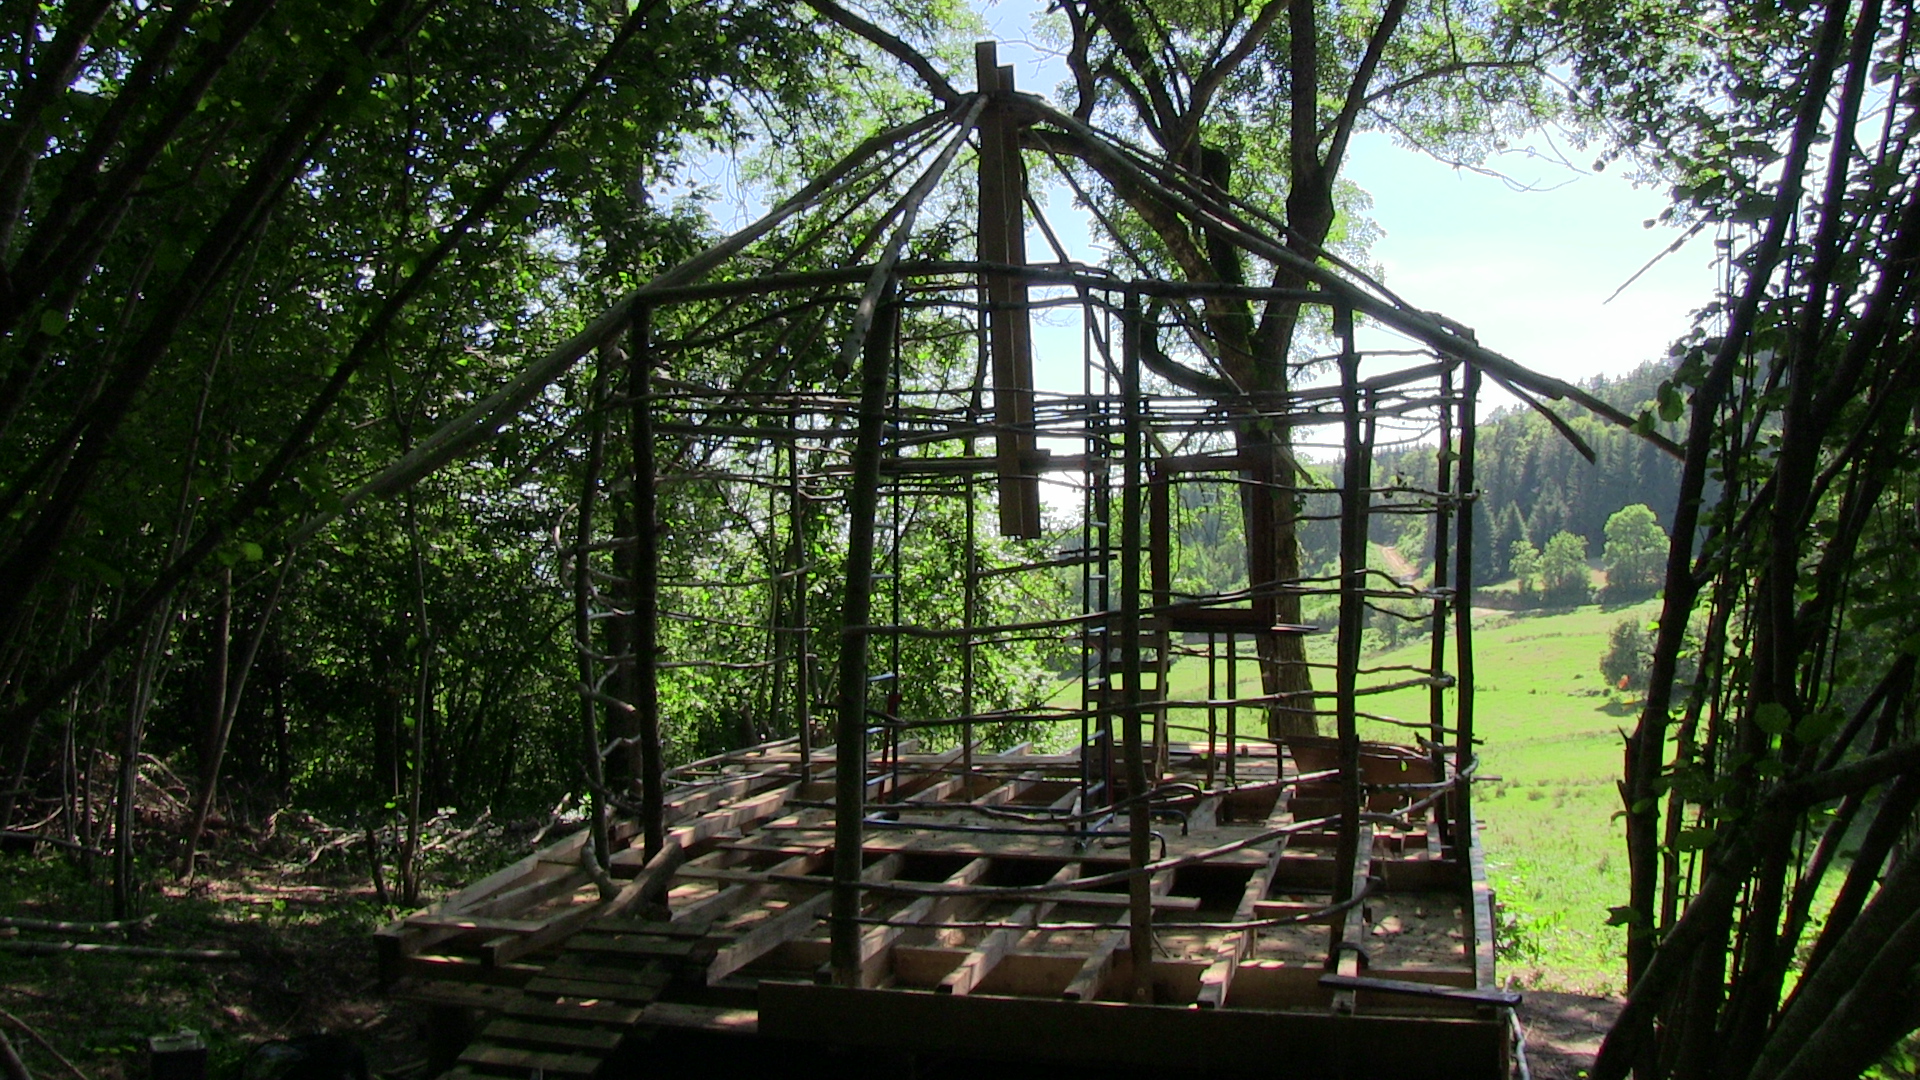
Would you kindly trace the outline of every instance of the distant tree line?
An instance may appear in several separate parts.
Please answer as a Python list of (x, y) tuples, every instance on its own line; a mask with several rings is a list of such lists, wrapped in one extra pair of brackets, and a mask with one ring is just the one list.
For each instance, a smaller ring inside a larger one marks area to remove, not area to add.
[[(1592, 463), (1541, 414), (1522, 404), (1499, 409), (1477, 427), (1475, 473), (1480, 496), (1476, 504), (1474, 567), (1476, 583), (1499, 581), (1514, 576), (1510, 565), (1516, 542), (1527, 542), (1543, 553), (1556, 534), (1566, 532), (1585, 541), (1585, 552), (1601, 552), (1607, 541), (1607, 522), (1619, 510), (1638, 503), (1652, 509), (1659, 526), (1667, 529), (1679, 478), (1679, 462), (1646, 439), (1597, 418), (1578, 406), (1548, 403), (1595, 454)], [(1581, 384), (1598, 398), (1671, 436), (1677, 427), (1661, 415), (1660, 385), (1673, 374), (1671, 360), (1650, 360), (1619, 377), (1600, 377)], [(1413, 447), (1377, 455), (1376, 477), (1421, 487), (1432, 486), (1435, 464), (1432, 448)], [(1374, 541), (1395, 545), (1414, 562), (1430, 557), (1425, 518), (1380, 516), (1374, 520)]]

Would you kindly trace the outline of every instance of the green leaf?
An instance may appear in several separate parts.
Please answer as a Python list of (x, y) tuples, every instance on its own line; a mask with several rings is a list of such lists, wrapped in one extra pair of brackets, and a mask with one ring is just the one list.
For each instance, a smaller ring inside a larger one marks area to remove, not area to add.
[(1761, 705), (1754, 711), (1753, 718), (1756, 725), (1769, 735), (1778, 735), (1788, 731), (1792, 718), (1787, 709), (1779, 703), (1769, 702)]
[(264, 551), (260, 544), (250, 541), (240, 541), (237, 545), (241, 558), (248, 562), (258, 562), (264, 557)]
[(1640, 925), (1642, 921), (1632, 907), (1627, 905), (1609, 906), (1605, 926), (1617, 926), (1634, 927)]
[(1826, 708), (1810, 714), (1794, 727), (1795, 738), (1806, 744), (1818, 743), (1833, 734), (1841, 725), (1844, 716), (1838, 709)]
[(1678, 852), (1688, 852), (1704, 850), (1711, 844), (1715, 837), (1715, 832), (1712, 828), (1697, 827), (1682, 829), (1678, 834), (1674, 847)]
[(65, 315), (58, 311), (50, 310), (42, 313), (39, 320), (38, 326), (41, 333), (48, 336), (57, 336), (62, 333), (66, 326), (68, 321)]
[(1658, 406), (1660, 418), (1664, 421), (1670, 423), (1679, 421), (1684, 414), (1685, 404), (1683, 396), (1670, 382), (1662, 382), (1658, 392)]

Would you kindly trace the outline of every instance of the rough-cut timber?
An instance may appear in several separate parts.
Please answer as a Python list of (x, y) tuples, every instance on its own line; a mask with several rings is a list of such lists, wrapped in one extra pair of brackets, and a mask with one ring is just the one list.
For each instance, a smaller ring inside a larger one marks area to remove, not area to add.
[[(1156, 951), (1150, 1001), (1133, 999), (1124, 831), (1077, 815), (1078, 756), (974, 749), (969, 772), (956, 749), (933, 753), (903, 742), (899, 774), (875, 764), (869, 775), (859, 987), (833, 987), (828, 965), (834, 777), (822, 767), (803, 783), (793, 742), (772, 743), (677, 771), (666, 801), (666, 858), (643, 861), (635, 827), (616, 825), (614, 869), (632, 900), (618, 916), (576, 865), (584, 843), (571, 837), (380, 933), (382, 971), (397, 996), (467, 1011), (474, 1033), (449, 1076), (593, 1075), (623, 1044), (643, 1057), (646, 1033), (666, 1028), (907, 1053), (1003, 1060), (1302, 1076), (1497, 1077), (1506, 1072), (1510, 996), (1492, 985), (1489, 901), (1476, 849), (1442, 846), (1432, 825), (1448, 813), (1449, 798), (1409, 810), (1408, 787), (1435, 783), (1429, 754), (1372, 743), (1361, 748), (1370, 824), (1354, 866), (1337, 865), (1337, 783), (1318, 766), (1338, 749), (1307, 739), (1296, 750), (1241, 742), (1233, 786), (1204, 783), (1225, 773), (1203, 744), (1172, 743), (1156, 787), (1190, 782), (1200, 794), (1155, 807), (1159, 822), (1150, 874)], [(1365, 897), (1345, 912), (1328, 910), (1342, 880)]]

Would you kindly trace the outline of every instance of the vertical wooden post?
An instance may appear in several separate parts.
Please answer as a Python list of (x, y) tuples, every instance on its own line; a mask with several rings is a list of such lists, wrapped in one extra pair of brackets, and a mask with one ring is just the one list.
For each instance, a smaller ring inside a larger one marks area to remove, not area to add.
[[(978, 564), (975, 478), (970, 475), (963, 480), (965, 493), (965, 538), (963, 552), (964, 574), (963, 625), (967, 631), (962, 643), (962, 682), (961, 693), (963, 774), (968, 785), (964, 797), (970, 799), (972, 795), (975, 696), (976, 690), (976, 645), (973, 628), (978, 623), (980, 568)], [(966, 441), (966, 455), (972, 457), (973, 441), (970, 436)]]
[[(1004, 535), (1031, 539), (1041, 536), (1038, 482), (1030, 459), (1038, 453), (1034, 432), (1031, 348), (1026, 282), (1014, 275), (1002, 272), (983, 274), (993, 378), (1000, 527)], [(1025, 185), (1016, 130), (1002, 106), (990, 104), (981, 115), (980, 135), (977, 253), (981, 262), (1025, 266), (1024, 194)], [(976, 43), (976, 76), (981, 93), (1002, 94), (1013, 90), (1013, 68), (998, 65), (995, 43), (987, 41)]]
[(1206, 786), (1211, 788), (1215, 780), (1218, 762), (1217, 742), (1218, 734), (1218, 710), (1214, 703), (1218, 698), (1217, 636), (1215, 632), (1207, 631), (1208, 689), (1207, 724), (1208, 742)]
[(610, 855), (604, 800), (604, 771), (600, 750), (595, 700), (585, 692), (597, 684), (592, 637), (593, 589), (590, 564), (593, 540), (593, 522), (604, 449), (606, 388), (609, 371), (609, 349), (603, 348), (596, 358), (595, 371), (585, 403), (588, 443), (578, 514), (573, 555), (573, 625), (580, 687), (579, 716), (582, 764), (591, 788), (588, 792), (590, 849), (585, 856), (605, 899), (611, 899), (612, 884), (606, 873)]
[(635, 736), (639, 741), (642, 794), (642, 829), (645, 857), (651, 859), (664, 846), (664, 815), (663, 768), (658, 695), (658, 498), (652, 410), (651, 308), (639, 308), (630, 332), (628, 367), (629, 428), (633, 463), (634, 538), (632, 632)]
[(898, 310), (893, 303), (894, 284), (888, 280), (862, 350), (859, 414), (847, 503), (849, 533), (838, 675), (839, 709), (835, 746), (835, 835), (830, 952), (835, 986), (860, 986), (859, 881), (862, 868), (864, 802), (867, 761), (867, 667), (876, 520), (891, 356)]
[[(1139, 356), (1144, 329), (1138, 293), (1126, 293), (1123, 342), (1123, 451), (1121, 531), (1121, 641), (1124, 762), (1126, 768), (1130, 866), (1137, 871), (1151, 860), (1149, 784), (1144, 757), (1142, 732), (1141, 591), (1141, 506), (1144, 448)], [(1136, 1002), (1152, 1002), (1153, 993), (1150, 876), (1139, 873), (1129, 881), (1130, 944), (1134, 982), (1132, 997)]]
[[(1230, 785), (1237, 781), (1237, 769), (1236, 761), (1238, 750), (1237, 728), (1239, 688), (1238, 645), (1239, 634), (1229, 631), (1227, 635), (1227, 651), (1226, 671), (1229, 703), (1226, 708), (1225, 725), (1226, 780)], [(1281, 775), (1282, 759), (1281, 748), (1275, 745), (1276, 776)]]
[[(1468, 366), (1464, 382), (1459, 438), (1457, 543), (1454, 580), (1457, 599), (1454, 606), (1456, 659), (1454, 765), (1456, 776), (1471, 764), (1474, 726), (1474, 674), (1471, 638), (1472, 554), (1476, 497), (1474, 471), (1477, 395), (1481, 380), (1480, 370)], [(1472, 843), (1468, 785), (1462, 784), (1453, 790), (1454, 848), (1464, 863)]]
[(789, 645), (794, 658), (792, 690), (793, 722), (799, 743), (802, 784), (812, 782), (811, 691), (810, 638), (808, 632), (808, 589), (805, 497), (801, 478), (798, 451), (798, 426), (799, 406), (797, 397), (793, 403), (788, 447), (791, 583), (791, 628)]
[(1155, 780), (1166, 774), (1170, 752), (1168, 727), (1167, 684), (1171, 635), (1168, 629), (1172, 596), (1171, 550), (1172, 546), (1172, 476), (1155, 466), (1148, 471), (1150, 522), (1145, 540), (1150, 566), (1154, 657), (1153, 672), (1155, 679), (1152, 775)]
[[(1353, 342), (1353, 311), (1343, 306), (1334, 310), (1334, 329), (1341, 342), (1340, 370), (1344, 436), (1344, 463), (1341, 506), (1339, 619), (1336, 664), (1336, 719), (1339, 754), (1341, 803), (1333, 898), (1336, 904), (1352, 897), (1357, 864), (1367, 853), (1359, 851), (1362, 799), (1356, 693), (1366, 616), (1365, 597), (1371, 469), (1369, 440), (1365, 436), (1358, 372), (1359, 358)], [(1328, 961), (1329, 969), (1336, 964), (1348, 914), (1344, 913), (1334, 918)]]

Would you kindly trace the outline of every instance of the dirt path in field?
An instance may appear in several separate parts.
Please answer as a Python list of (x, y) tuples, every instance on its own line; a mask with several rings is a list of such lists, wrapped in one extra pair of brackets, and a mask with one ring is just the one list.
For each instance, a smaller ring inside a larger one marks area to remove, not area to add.
[(1395, 579), (1403, 584), (1414, 584), (1419, 576), (1419, 569), (1406, 559), (1396, 547), (1390, 545), (1374, 544), (1374, 548), (1389, 572)]
[(1525, 1052), (1532, 1080), (1580, 1080), (1590, 1068), (1604, 1035), (1620, 1011), (1622, 1002), (1619, 998), (1528, 990), (1518, 1011), (1525, 1038)]

